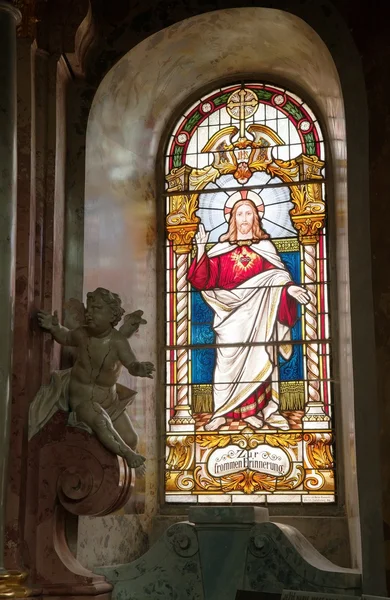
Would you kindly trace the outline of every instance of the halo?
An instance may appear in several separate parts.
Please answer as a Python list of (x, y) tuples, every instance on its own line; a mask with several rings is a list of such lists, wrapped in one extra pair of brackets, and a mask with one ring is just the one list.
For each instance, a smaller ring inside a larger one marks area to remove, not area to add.
[(263, 201), (259, 195), (252, 190), (239, 190), (241, 191), (234, 192), (229, 198), (225, 204), (224, 209), (224, 213), (226, 221), (229, 222), (232, 209), (236, 202), (244, 200), (251, 200), (255, 205), (257, 209), (260, 219), (262, 219), (265, 210)]

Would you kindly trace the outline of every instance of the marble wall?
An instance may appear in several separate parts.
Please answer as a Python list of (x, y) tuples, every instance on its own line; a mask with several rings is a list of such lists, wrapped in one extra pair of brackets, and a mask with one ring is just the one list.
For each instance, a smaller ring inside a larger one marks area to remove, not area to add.
[[(31, 556), (26, 551), (26, 538), (31, 532), (31, 527), (26, 527), (26, 513), (34, 514), (36, 510), (36, 474), (28, 463), (27, 426), (29, 405), (42, 382), (47, 382), (51, 370), (59, 367), (60, 353), (48, 335), (43, 335), (38, 326), (35, 313), (41, 308), (48, 310), (61, 309), (62, 299), (62, 253), (63, 219), (61, 213), (64, 201), (64, 189), (61, 193), (61, 174), (65, 166), (65, 150), (63, 136), (63, 121), (58, 123), (56, 111), (57, 56), (52, 56), (38, 48), (31, 38), (22, 38), (17, 43), (18, 159), (16, 277), (15, 288), (15, 322), (13, 356), (12, 392), (11, 447), (9, 463), (9, 477), (6, 516), (6, 558), (8, 567), (16, 569), (29, 563)], [(27, 489), (29, 482), (33, 491), (32, 496)]]

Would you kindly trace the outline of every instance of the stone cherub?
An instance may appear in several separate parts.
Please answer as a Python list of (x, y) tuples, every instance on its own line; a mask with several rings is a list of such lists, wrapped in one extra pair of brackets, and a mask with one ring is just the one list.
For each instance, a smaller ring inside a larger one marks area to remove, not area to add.
[[(131, 468), (143, 468), (145, 458), (136, 451), (138, 436), (125, 409), (134, 399), (135, 392), (117, 382), (123, 365), (132, 376), (153, 378), (154, 365), (150, 362), (139, 362), (134, 355), (127, 338), (137, 331), (140, 324), (147, 323), (142, 317), (143, 312), (139, 311), (126, 315), (122, 327), (118, 330), (114, 328), (121, 320), (124, 313), (119, 296), (104, 288), (98, 288), (93, 292), (88, 293), (84, 323), (77, 327), (69, 330), (59, 324), (57, 312), (52, 315), (43, 311), (38, 312), (38, 320), (41, 327), (49, 332), (60, 345), (77, 347), (75, 362), (71, 369), (53, 372), (50, 386), (42, 386), (30, 407), (29, 424), (29, 438), (36, 434), (58, 409), (72, 410), (68, 424), (82, 427), (94, 432), (103, 445), (112, 452), (124, 458)], [(84, 307), (80, 302), (78, 320), (83, 320)]]

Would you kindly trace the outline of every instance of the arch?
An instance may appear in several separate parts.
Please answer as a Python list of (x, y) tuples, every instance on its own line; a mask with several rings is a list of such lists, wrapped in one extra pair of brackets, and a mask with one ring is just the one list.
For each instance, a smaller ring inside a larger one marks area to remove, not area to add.
[[(158, 253), (155, 216), (156, 162), (162, 137), (176, 108), (199, 89), (225, 77), (254, 76), (292, 87), (304, 96), (314, 100), (327, 130), (333, 163), (335, 210), (335, 238), (339, 318), (341, 402), (342, 410), (346, 513), (348, 517), (353, 565), (363, 569), (365, 592), (383, 594), (383, 565), (376, 552), (382, 540), (380, 510), (371, 511), (372, 504), (380, 506), (380, 489), (378, 449), (374, 443), (377, 431), (376, 414), (366, 398), (375, 398), (375, 381), (368, 215), (367, 121), (363, 79), (359, 59), (348, 32), (329, 2), (318, 5), (298, 4), (288, 12), (269, 8), (246, 8), (222, 10), (190, 18), (153, 35), (136, 46), (115, 65), (103, 80), (95, 97), (88, 124), (86, 161), (84, 277), (84, 290), (101, 285), (115, 289), (130, 308), (144, 307), (152, 333), (157, 323), (159, 291), (156, 287), (155, 273)], [(145, 420), (143, 428), (148, 440), (148, 455), (156, 456), (154, 418), (157, 386), (139, 385), (138, 403)], [(142, 344), (141, 352), (156, 358), (155, 336), (151, 335)], [(146, 485), (147, 492), (158, 486), (156, 468), (152, 467)], [(146, 493), (147, 513), (152, 516), (158, 509), (153, 495)], [(367, 438), (374, 441), (368, 448), (365, 442)]]

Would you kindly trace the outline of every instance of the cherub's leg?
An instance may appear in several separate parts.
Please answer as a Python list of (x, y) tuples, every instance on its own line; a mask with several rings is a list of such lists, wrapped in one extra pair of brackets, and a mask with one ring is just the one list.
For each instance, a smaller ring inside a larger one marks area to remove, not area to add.
[(136, 468), (144, 463), (145, 457), (136, 453), (129, 445), (127, 445), (115, 428), (107, 412), (97, 403), (79, 404), (76, 410), (77, 419), (87, 424), (93, 431), (104, 446), (113, 453), (123, 457), (131, 468)]
[(134, 450), (136, 450), (139, 440), (137, 432), (135, 430), (131, 420), (129, 416), (125, 410), (113, 421), (113, 425), (119, 434), (128, 446)]
[[(138, 435), (134, 428), (131, 420), (129, 416), (125, 410), (113, 421), (113, 424), (118, 433), (119, 433), (127, 445), (135, 451), (137, 447), (138, 443)], [(136, 469), (136, 473), (137, 477), (142, 477), (146, 474), (145, 464), (143, 464)]]

